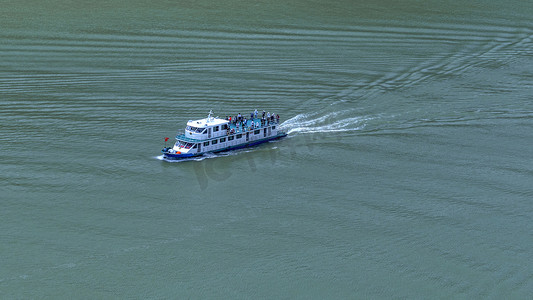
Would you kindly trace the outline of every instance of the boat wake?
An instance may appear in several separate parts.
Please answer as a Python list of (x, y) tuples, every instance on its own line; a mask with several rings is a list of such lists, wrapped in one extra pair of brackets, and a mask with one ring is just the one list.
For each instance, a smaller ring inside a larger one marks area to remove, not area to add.
[(377, 118), (374, 116), (355, 116), (351, 113), (346, 111), (338, 111), (325, 114), (317, 113), (309, 113), (299, 114), (289, 119), (281, 124), (280, 128), (289, 134), (302, 133), (315, 133), (338, 132), (346, 132), (362, 130), (366, 125), (368, 121)]

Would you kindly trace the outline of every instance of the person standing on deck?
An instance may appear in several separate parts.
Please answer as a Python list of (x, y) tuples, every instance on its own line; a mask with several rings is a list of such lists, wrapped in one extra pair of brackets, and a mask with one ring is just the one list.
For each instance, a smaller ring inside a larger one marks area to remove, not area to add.
[(254, 114), (254, 118), (257, 118), (258, 113), (257, 109), (255, 109)]

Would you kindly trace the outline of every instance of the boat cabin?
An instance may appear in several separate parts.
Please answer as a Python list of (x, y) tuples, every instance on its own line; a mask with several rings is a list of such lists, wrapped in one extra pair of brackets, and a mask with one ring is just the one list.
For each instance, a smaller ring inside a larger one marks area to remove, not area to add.
[(193, 139), (197, 139), (201, 140), (213, 138), (226, 135), (226, 132), (229, 127), (229, 121), (217, 118), (211, 117), (210, 114), (207, 118), (193, 121), (191, 120), (187, 122), (187, 126), (185, 130), (185, 137)]

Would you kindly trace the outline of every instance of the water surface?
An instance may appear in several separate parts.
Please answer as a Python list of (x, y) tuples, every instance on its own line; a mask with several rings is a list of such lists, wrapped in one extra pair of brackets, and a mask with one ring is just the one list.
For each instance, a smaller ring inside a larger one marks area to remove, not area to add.
[[(253, 2), (204, 0), (195, 2), (141, 1), (46, 1), (8, 1), (0, 7), (0, 195), (2, 207), (0, 211), (0, 295), (5, 298), (408, 298), (527, 298), (533, 291), (533, 220), (533, 146), (533, 44), (533, 8), (524, 1), (401, 1), (334, 1)], [(249, 112), (256, 109), (279, 113), (289, 137), (257, 147), (178, 163), (159, 160), (164, 136), (174, 137), (189, 119), (204, 118), (211, 109), (219, 116)]]

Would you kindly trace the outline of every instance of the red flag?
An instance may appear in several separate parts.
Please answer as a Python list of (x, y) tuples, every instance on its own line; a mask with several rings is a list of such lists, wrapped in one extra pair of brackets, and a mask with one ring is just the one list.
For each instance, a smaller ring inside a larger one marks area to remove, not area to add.
[(166, 137), (164, 139), (166, 143), (169, 139), (169, 137)]

